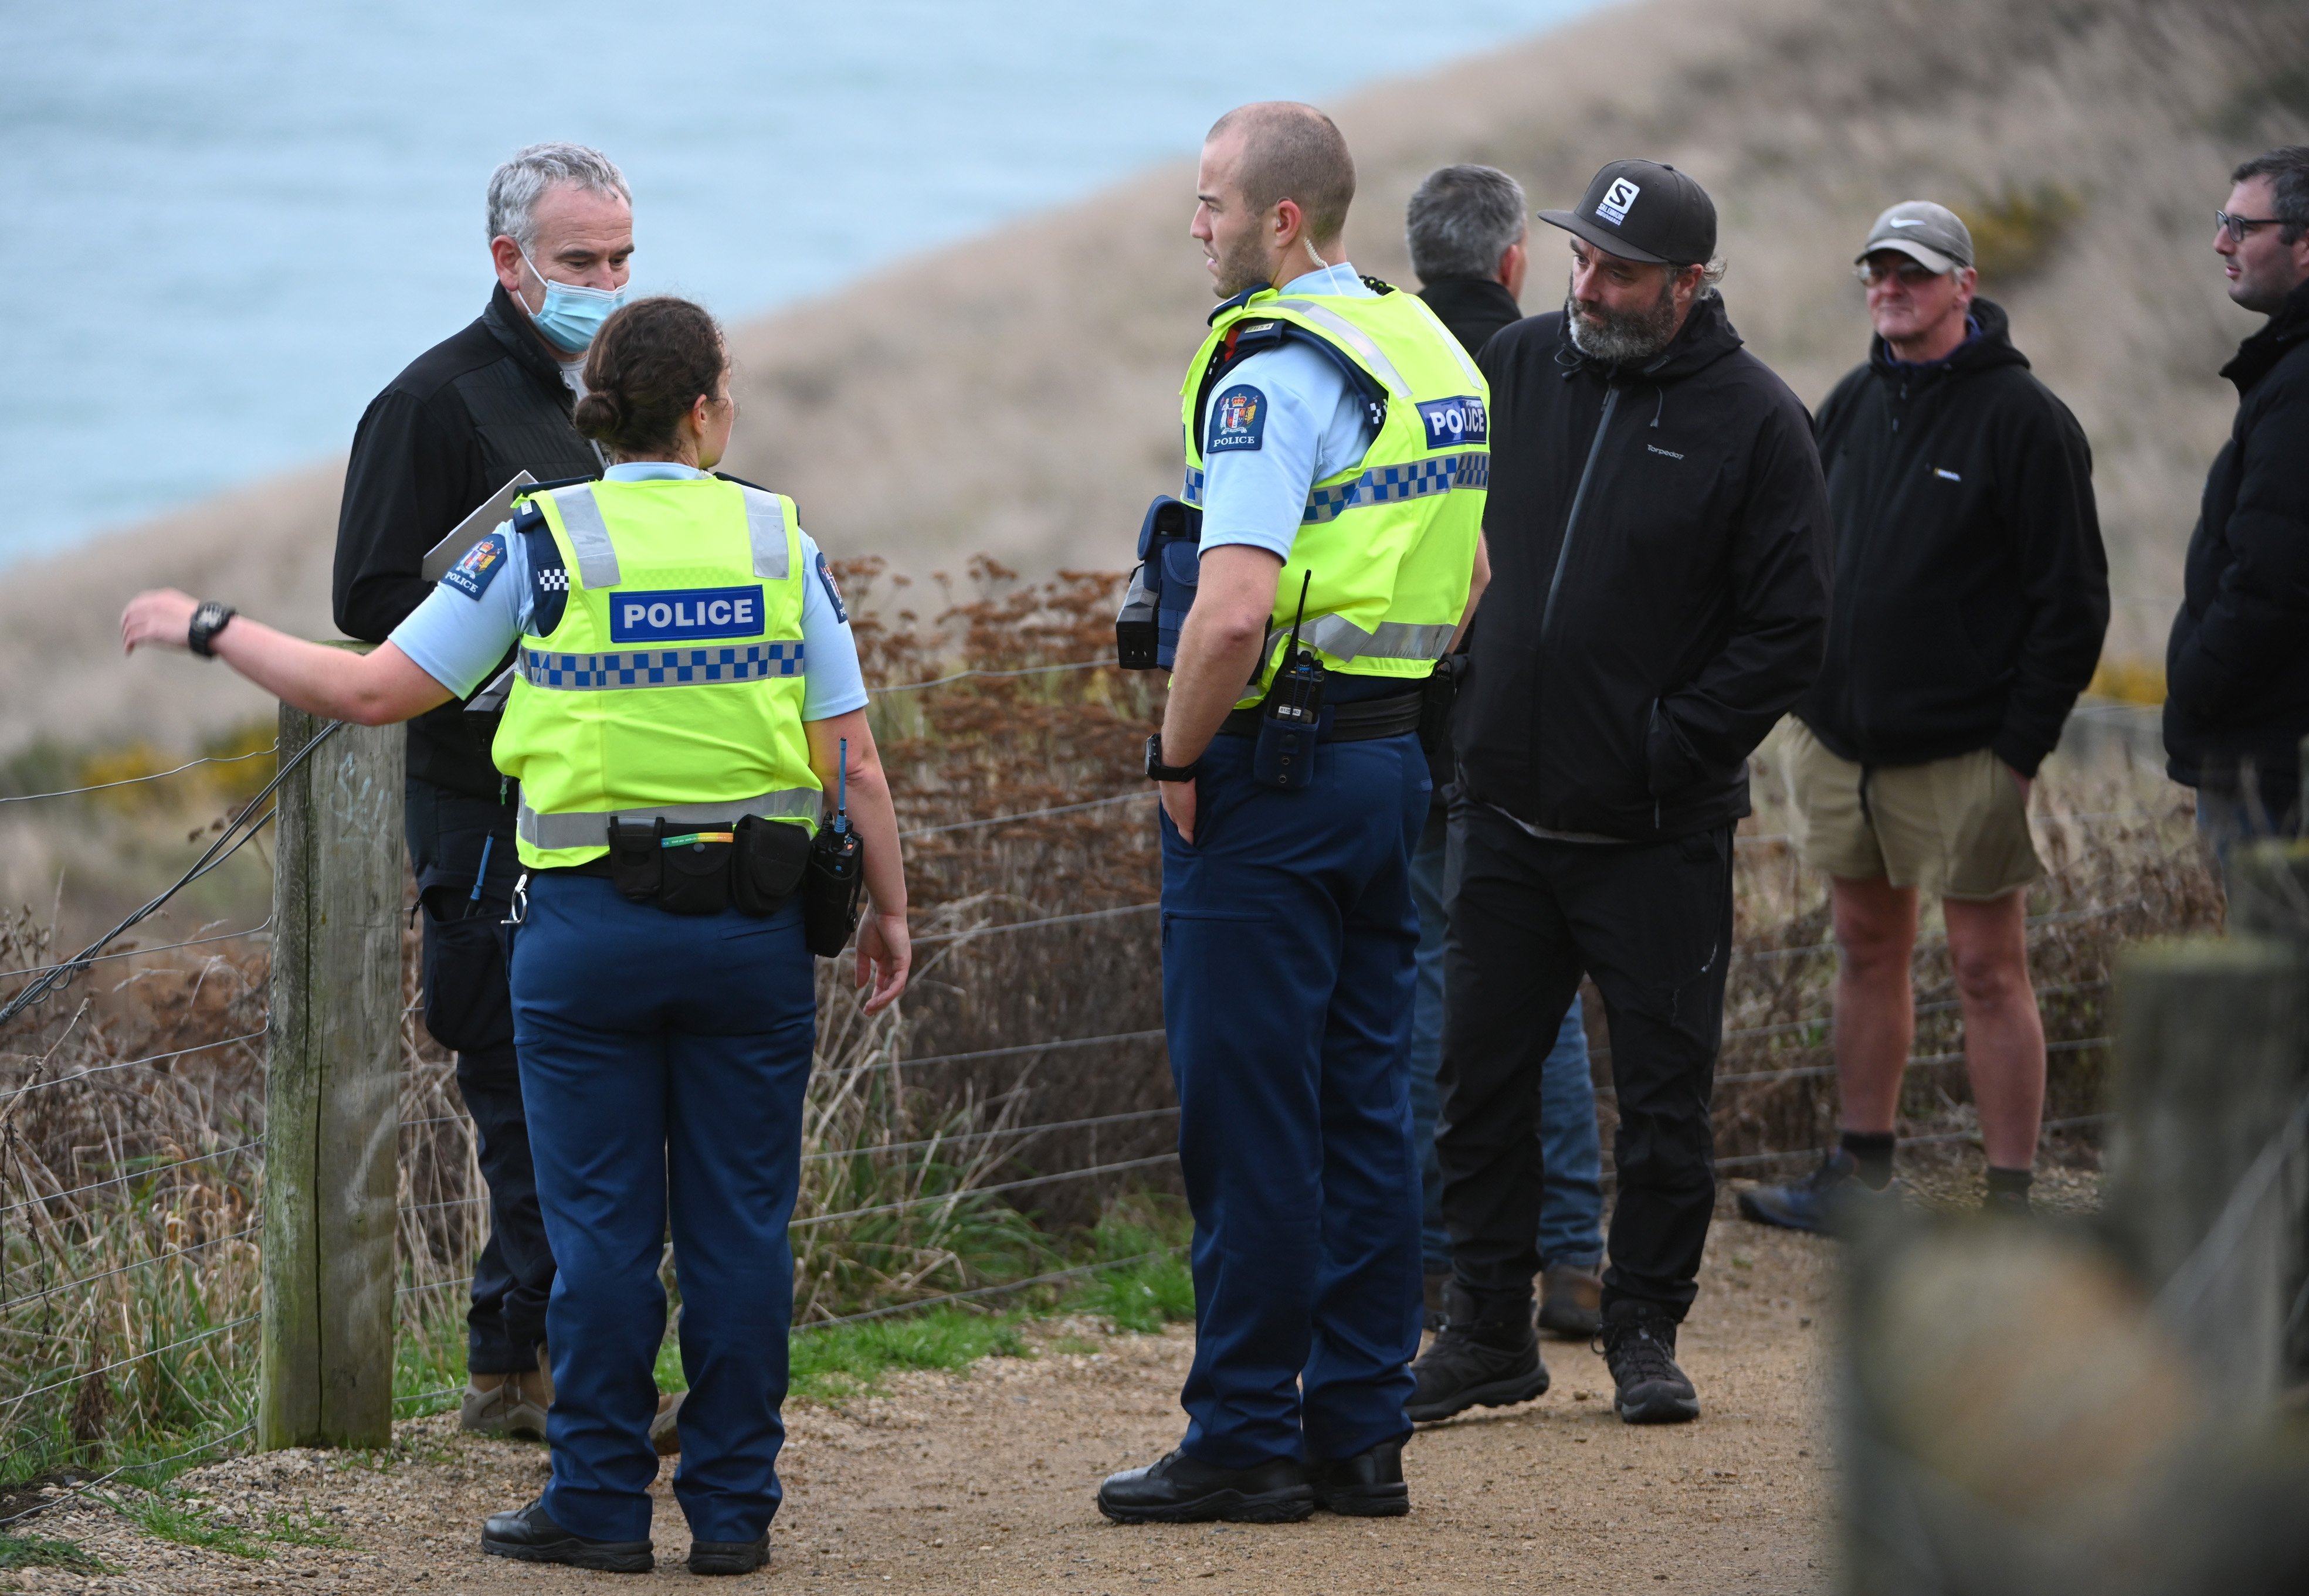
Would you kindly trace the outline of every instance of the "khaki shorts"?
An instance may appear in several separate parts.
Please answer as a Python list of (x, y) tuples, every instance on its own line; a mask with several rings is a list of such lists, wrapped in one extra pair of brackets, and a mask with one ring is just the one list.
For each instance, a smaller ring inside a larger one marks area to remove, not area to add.
[(1879, 767), (1866, 771), (1828, 750), (1801, 720), (1791, 720), (1783, 750), (1784, 770), (1792, 801), (1794, 841), (1804, 863), (1840, 878), (1885, 878), (1894, 887), (1911, 887), (1959, 901), (1989, 901), (2037, 882), (2045, 873), (2029, 829), (2026, 802), (2014, 772), (1987, 749), (1920, 764)]

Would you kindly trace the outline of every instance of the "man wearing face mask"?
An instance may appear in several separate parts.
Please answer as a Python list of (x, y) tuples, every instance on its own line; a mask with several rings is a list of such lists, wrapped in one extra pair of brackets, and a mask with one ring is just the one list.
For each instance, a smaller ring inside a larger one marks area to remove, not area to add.
[[(526, 147), (496, 170), (488, 187), (488, 230), (497, 283), (479, 319), (412, 361), (371, 403), (359, 423), (350, 457), (334, 557), (333, 619), (346, 634), (380, 643), (436, 589), (420, 570), (427, 552), (521, 470), (543, 483), (599, 475), (601, 457), (571, 423), (581, 365), (596, 330), (624, 298), (633, 247), (630, 193), (618, 168), (598, 151), (570, 143)], [(540, 1355), (554, 1268), (540, 1211), (516, 1065), (506, 963), (498, 933), (519, 868), (514, 839), (516, 794), (496, 771), (489, 748), (498, 717), (453, 701), (408, 724), (405, 828), (424, 915), (423, 996), (427, 1030), (456, 1055), (459, 1088), (473, 1121), (491, 1208), (491, 1232), (472, 1279), (464, 1428), (542, 1440), (552, 1385)]]

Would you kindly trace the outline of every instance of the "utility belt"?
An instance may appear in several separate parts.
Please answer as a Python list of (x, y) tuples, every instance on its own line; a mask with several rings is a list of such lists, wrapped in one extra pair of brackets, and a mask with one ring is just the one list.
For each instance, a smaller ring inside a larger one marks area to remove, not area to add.
[[(1427, 694), (1423, 681), (1403, 694), (1379, 699), (1321, 706), (1316, 742), (1343, 742), (1390, 738), (1421, 730)], [(1232, 711), (1218, 729), (1218, 736), (1259, 738), (1267, 713), (1262, 705)]]
[(537, 873), (606, 878), (627, 899), (679, 915), (708, 916), (731, 910), (757, 919), (777, 913), (798, 888), (802, 888), (806, 940), (812, 953), (829, 958), (842, 952), (857, 923), (862, 884), (862, 838), (850, 826), (820, 825), (815, 836), (800, 824), (748, 815), (733, 823), (609, 820), (606, 830), (610, 853), (579, 865), (547, 867)]

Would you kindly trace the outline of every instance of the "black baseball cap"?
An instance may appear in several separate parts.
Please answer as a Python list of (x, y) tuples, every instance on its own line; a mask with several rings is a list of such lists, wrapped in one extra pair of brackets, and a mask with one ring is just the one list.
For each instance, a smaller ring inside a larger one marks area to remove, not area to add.
[(1638, 262), (1681, 266), (1707, 263), (1715, 254), (1717, 220), (1712, 200), (1695, 180), (1671, 166), (1638, 159), (1610, 162), (1595, 174), (1577, 211), (1541, 211), (1538, 219), (1574, 234), (1612, 254)]

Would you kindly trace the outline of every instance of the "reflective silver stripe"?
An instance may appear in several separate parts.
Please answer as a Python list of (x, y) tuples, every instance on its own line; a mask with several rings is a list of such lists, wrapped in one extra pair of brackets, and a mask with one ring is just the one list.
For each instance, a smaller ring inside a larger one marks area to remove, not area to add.
[(1435, 660), (1443, 657), (1456, 627), (1453, 624), (1421, 625), (1383, 621), (1375, 632), (1367, 632), (1342, 616), (1329, 614), (1304, 625), (1302, 638), (1326, 652), (1345, 661), (1361, 658)]
[(1398, 502), (1459, 488), (1487, 489), (1490, 458), (1488, 453), (1470, 453), (1439, 456), (1407, 464), (1371, 468), (1352, 482), (1328, 488), (1317, 488), (1310, 493), (1302, 524), (1321, 524), (1334, 520), (1357, 505)]
[(616, 586), (619, 580), (618, 562), (590, 483), (555, 490), (544, 496), (552, 499), (559, 510), (566, 533), (578, 557), (580, 579), (585, 588), (595, 589)]
[(1407, 397), (1412, 390), (1367, 333), (1328, 308), (1308, 300), (1282, 298), (1259, 306), (1293, 311), (1320, 325), (1359, 354), (1393, 393)]
[(1450, 332), (1425, 303), (1414, 297), (1414, 300), (1426, 310), (1442, 342), (1457, 358), (1469, 382), (1480, 390), (1484, 381), (1478, 368), (1456, 334)]
[(806, 675), (805, 644), (799, 641), (752, 644), (579, 654), (523, 647), (515, 664), (525, 681), (536, 687), (555, 690), (604, 690), (750, 681)]
[(767, 580), (786, 580), (790, 572), (790, 558), (783, 505), (776, 495), (739, 484), (744, 496), (754, 574)]
[(517, 835), (535, 848), (549, 850), (607, 845), (609, 822), (613, 819), (645, 822), (661, 818), (672, 823), (695, 823), (736, 819), (746, 815), (818, 820), (822, 807), (822, 795), (815, 789), (793, 789), (710, 803), (599, 812), (563, 812), (542, 814), (532, 809), (524, 795), (517, 809)]

